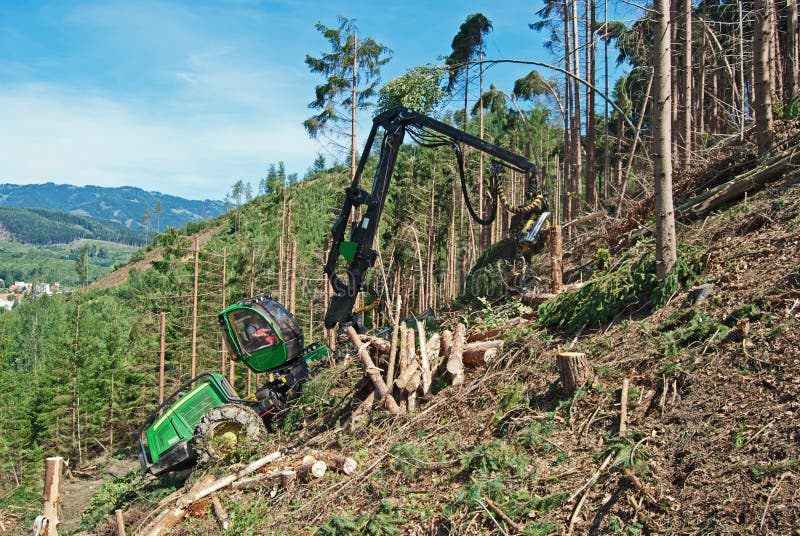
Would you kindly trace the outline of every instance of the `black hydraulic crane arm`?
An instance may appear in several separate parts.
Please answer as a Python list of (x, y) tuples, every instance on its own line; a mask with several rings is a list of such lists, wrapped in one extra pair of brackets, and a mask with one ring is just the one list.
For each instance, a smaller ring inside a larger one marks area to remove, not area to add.
[[(466, 144), (490, 155), (497, 161), (526, 175), (526, 184), (536, 176), (536, 166), (525, 158), (470, 134), (419, 113), (403, 108), (390, 110), (379, 115), (375, 118), (351, 185), (345, 189), (345, 200), (338, 218), (331, 229), (332, 243), (324, 270), (330, 281), (334, 291), (325, 319), (326, 328), (333, 328), (337, 323), (350, 321), (357, 294), (363, 289), (366, 272), (377, 261), (377, 252), (372, 248), (398, 154), (406, 132), (423, 145), (436, 146), (448, 145), (454, 148), (463, 167), (459, 144)], [(379, 130), (384, 131), (379, 154), (379, 160), (371, 191), (367, 192), (359, 187), (361, 177)], [(364, 205), (366, 207), (359, 222), (352, 226), (349, 241), (345, 241), (345, 234), (353, 208)], [(345, 279), (336, 275), (336, 266), (341, 254), (348, 263)], [(473, 212), (473, 217), (481, 223), (488, 223), (481, 221)], [(466, 185), (462, 176), (462, 189)], [(496, 201), (491, 210), (496, 210)]]

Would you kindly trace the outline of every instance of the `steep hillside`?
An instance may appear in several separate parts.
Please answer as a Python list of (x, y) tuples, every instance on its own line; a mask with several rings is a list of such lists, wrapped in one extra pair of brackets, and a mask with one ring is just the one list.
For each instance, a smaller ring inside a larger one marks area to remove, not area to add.
[(36, 282), (34, 281), (59, 282), (66, 287), (79, 287), (85, 283), (76, 270), (76, 264), (85, 246), (88, 265), (87, 278), (90, 282), (114, 270), (115, 266), (125, 264), (137, 248), (113, 242), (84, 239), (69, 243), (38, 246), (11, 241), (0, 241), (0, 277), (8, 287), (15, 281)]
[(4, 238), (24, 243), (45, 245), (71, 242), (78, 239), (92, 239), (140, 246), (144, 244), (145, 238), (143, 230), (129, 228), (115, 221), (99, 219), (51, 209), (12, 207), (0, 206), (0, 225)]
[[(596, 272), (585, 286), (538, 307), (538, 321), (500, 330), (507, 348), (485, 366), (469, 370), (463, 386), (440, 382), (417, 412), (392, 419), (383, 408), (375, 408), (360, 425), (348, 426), (351, 415), (367, 394), (359, 361), (345, 358), (313, 380), (256, 453), (242, 452), (234, 461), (249, 461), (274, 451), (302, 454), (308, 448), (351, 456), (359, 466), (351, 476), (329, 471), (323, 479), (285, 489), (275, 483), (255, 490), (223, 490), (218, 493), (231, 525), (223, 532), (207, 498), (193, 504), (184, 492), (182, 504), (191, 506), (189, 518), (172, 533), (325, 534), (671, 534), (793, 534), (800, 521), (800, 444), (797, 425), (800, 389), (800, 337), (796, 328), (800, 315), (800, 182), (796, 169), (783, 174), (757, 194), (699, 220), (685, 220), (680, 231), (682, 268), (668, 286), (644, 284), (653, 274), (652, 243), (647, 238), (630, 248), (628, 225), (607, 225), (579, 234), (570, 245), (572, 266), (582, 265), (590, 252), (604, 246), (613, 249), (609, 270)], [(143, 528), (162, 512), (172, 512), (180, 492), (152, 506), (177, 486), (174, 478), (145, 484), (133, 474), (106, 488), (89, 510), (95, 516), (123, 506), (130, 526)], [(514, 299), (441, 315), (437, 324), (428, 324), (428, 334), (464, 320), (477, 332), (504, 325), (529, 309)], [(566, 350), (584, 352), (594, 372), (592, 381), (572, 394), (563, 393), (554, 354)], [(197, 490), (242, 465), (221, 465), (194, 472), (186, 486)], [(602, 311), (599, 306), (629, 296), (632, 288), (637, 298), (618, 309)], [(620, 431), (622, 386), (627, 384), (625, 431)], [(109, 518), (94, 529), (98, 534), (112, 534)], [(689, 186), (678, 194), (687, 199), (700, 191)], [(277, 461), (268, 470), (280, 470), (286, 462)], [(689, 288), (694, 283), (709, 285), (695, 291)], [(681, 184), (699, 184), (687, 176)]]
[[(212, 218), (225, 212), (226, 208), (224, 202), (211, 200), (190, 200), (132, 187), (110, 187), (61, 185), (52, 183), (20, 185), (6, 183), (0, 185), (0, 205), (43, 208), (72, 213), (117, 222), (128, 228), (141, 229), (141, 222), (145, 211), (149, 211), (150, 217), (149, 229), (161, 231), (170, 226), (178, 228), (189, 222)], [(161, 212), (157, 215), (152, 212), (158, 202), (161, 202)]]

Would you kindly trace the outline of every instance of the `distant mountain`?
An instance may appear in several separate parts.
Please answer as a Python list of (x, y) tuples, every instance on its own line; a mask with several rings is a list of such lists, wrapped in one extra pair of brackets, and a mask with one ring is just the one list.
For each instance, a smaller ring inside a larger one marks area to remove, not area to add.
[(141, 229), (132, 229), (117, 222), (66, 212), (49, 209), (0, 206), (0, 241), (12, 240), (22, 243), (44, 245), (69, 243), (79, 239), (93, 239), (137, 246), (145, 245), (145, 232)]
[[(22, 185), (8, 184), (0, 184), (0, 205), (19, 207), (50, 209), (117, 222), (130, 229), (142, 230), (141, 220), (146, 210), (150, 213), (149, 226), (151, 231), (161, 231), (170, 226), (178, 228), (191, 221), (198, 221), (218, 216), (226, 211), (224, 202), (211, 200), (191, 200), (154, 192), (150, 192), (134, 187), (110, 187), (61, 185), (50, 182), (43, 184)], [(160, 215), (153, 214), (153, 210), (158, 202), (162, 203)]]

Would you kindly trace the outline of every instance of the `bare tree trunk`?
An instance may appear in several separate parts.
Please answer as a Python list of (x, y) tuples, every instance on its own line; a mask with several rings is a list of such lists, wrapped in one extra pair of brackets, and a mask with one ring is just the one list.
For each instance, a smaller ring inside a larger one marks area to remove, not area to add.
[(684, 71), (683, 114), (683, 123), (682, 121), (684, 143), (682, 164), (684, 168), (688, 168), (691, 162), (692, 142), (692, 109), (698, 104), (692, 97), (692, 14), (693, 10), (691, 0), (683, 0), (684, 30), (684, 44), (683, 67)]
[(456, 283), (457, 279), (456, 238), (455, 234), (456, 214), (456, 182), (454, 178), (451, 188), (451, 209), (449, 235), (447, 267), (447, 279), (448, 283), (446, 287), (447, 297), (450, 301), (455, 298), (457, 291)]
[[(605, 202), (610, 197), (610, 150), (609, 127), (609, 104), (607, 99), (604, 99), (604, 172), (603, 177), (604, 187), (603, 198)], [(604, 66), (605, 92), (606, 96), (610, 95), (609, 86), (608, 49), (608, 39), (604, 39)], [(604, 32), (608, 32), (608, 0), (604, 0)]]
[(669, 0), (656, 0), (656, 23), (654, 40), (653, 57), (655, 79), (654, 90), (654, 134), (653, 145), (655, 186), (656, 262), (657, 277), (662, 280), (671, 269), (677, 258), (672, 185), (671, 135), (672, 128), (671, 103), (673, 99), (671, 93), (671, 38), (669, 17), (670, 13)]
[(717, 134), (721, 132), (719, 117), (719, 92), (718, 88), (719, 84), (719, 75), (717, 69), (713, 69), (711, 79), (711, 101), (709, 119), (709, 132), (713, 134)]
[(745, 66), (744, 47), (743, 27), (742, 0), (737, 3), (739, 19), (738, 21), (739, 43), (739, 77), (741, 90), (740, 101), (739, 131), (740, 135), (740, 140), (744, 140), (745, 124), (747, 109), (745, 85), (744, 66)]
[(783, 98), (783, 74), (781, 61), (783, 57), (780, 50), (779, 28), (778, 26), (776, 8), (776, 0), (769, 1), (770, 23), (772, 27), (771, 33), (770, 58), (769, 62), (771, 75), (771, 94), (777, 102), (782, 102)]
[(284, 271), (283, 275), (284, 279), (282, 286), (284, 290), (281, 303), (285, 306), (290, 302), (291, 264), (292, 253), (291, 249), (293, 244), (292, 237), (292, 200), (290, 198), (287, 205), (285, 244), (285, 248), (284, 252), (286, 257), (284, 264)]
[(580, 55), (578, 51), (579, 40), (578, 29), (578, 19), (577, 0), (572, 0), (572, 46), (574, 62), (573, 92), (574, 106), (573, 139), (575, 144), (573, 156), (575, 169), (574, 182), (573, 214), (576, 215), (580, 212), (583, 191), (582, 178), (582, 154), (581, 131), (581, 104), (580, 97), (581, 93), (578, 78), (580, 75)]
[(796, 96), (800, 94), (800, 52), (799, 48), (800, 36), (798, 32), (799, 21), (797, 0), (786, 0), (787, 10), (787, 41), (785, 54), (786, 58), (785, 62), (787, 75), (786, 100), (787, 105)]
[[(222, 273), (221, 288), (222, 310), (226, 309), (226, 287), (227, 265), (227, 248), (223, 248), (223, 256)], [(227, 346), (224, 332), (221, 337), (220, 360), (220, 367), (221, 374), (225, 375), (227, 354), (226, 355)], [(252, 289), (250, 295), (253, 296)], [(253, 249), (253, 254), (256, 252)], [(251, 284), (251, 290), (252, 288), (252, 282)]]
[(291, 243), (291, 255), (290, 278), (289, 293), (290, 291), (289, 302), (289, 311), (293, 316), (296, 311), (297, 278), (297, 243), (294, 239)]
[(706, 39), (705, 32), (703, 32), (700, 48), (700, 55), (698, 76), (699, 78), (696, 90), (697, 98), (697, 105), (698, 117), (696, 123), (696, 128), (699, 135), (699, 139), (702, 139), (705, 133), (705, 107), (706, 103), (705, 94), (706, 68)]
[(435, 177), (435, 168), (434, 166), (431, 184), (430, 199), (430, 207), (429, 216), (427, 224), (426, 235), (427, 242), (426, 247), (426, 281), (427, 285), (426, 294), (428, 298), (428, 305), (433, 309), (435, 304), (434, 263), (435, 249), (434, 242), (435, 238), (434, 233), (435, 209), (435, 188), (436, 184)]
[[(678, 26), (680, 1), (690, 1), (688, 0), (669, 0), (669, 13), (668, 20), (670, 35), (670, 62), (671, 66), (669, 94), (673, 96), (671, 100), (671, 125), (678, 125), (681, 118), (679, 111), (678, 103), (674, 96), (678, 94), (679, 88), (679, 82), (678, 67), (680, 63), (678, 54), (679, 52), (677, 47), (678, 39)], [(681, 130), (673, 128), (671, 134), (671, 147), (672, 157), (674, 161), (679, 161), (680, 154), (678, 136)]]
[(411, 227), (412, 233), (414, 237), (417, 253), (419, 271), (418, 294), (418, 300), (417, 305), (418, 311), (423, 311), (426, 307), (425, 284), (425, 272), (423, 267), (423, 263), (420, 244), (416, 230), (412, 223)]
[[(159, 370), (159, 389), (158, 404), (160, 405), (164, 400), (164, 385), (165, 363), (165, 351), (166, 343), (165, 339), (166, 329), (166, 313), (162, 312), (160, 316), (160, 347)], [(224, 368), (222, 372), (224, 373)]]
[(564, 217), (569, 220), (572, 214), (572, 199), (574, 184), (574, 159), (573, 154), (577, 144), (574, 139), (574, 130), (571, 125), (574, 121), (572, 93), (572, 80), (569, 75), (572, 71), (571, 25), (570, 21), (571, 13), (569, 0), (563, 0), (564, 22), (565, 74), (565, 102), (566, 108), (564, 116), (564, 192), (566, 197)]
[(358, 52), (358, 45), (357, 34), (353, 33), (353, 54), (352, 77), (351, 113), (351, 139), (350, 162), (350, 177), (351, 182), (355, 176), (356, 170), (356, 115), (358, 103), (357, 100), (357, 74)]
[(561, 227), (557, 222), (550, 230), (551, 266), (551, 280), (550, 289), (553, 294), (558, 294), (563, 291), (563, 270), (562, 259), (563, 255), (562, 246), (562, 238)]
[(285, 303), (284, 290), (284, 269), (286, 258), (286, 253), (285, 248), (286, 240), (285, 236), (286, 232), (287, 200), (286, 195), (286, 189), (284, 184), (283, 193), (283, 200), (281, 218), (281, 231), (279, 239), (278, 256), (278, 300), (281, 304)]
[[(586, 148), (587, 156), (586, 201), (593, 211), (597, 208), (597, 194), (596, 190), (597, 172), (595, 141), (596, 136), (595, 127), (595, 99), (594, 90), (587, 87), (586, 92)], [(595, 0), (586, 0), (586, 79), (590, 84), (595, 85), (595, 65), (596, 61), (595, 54), (594, 30), (596, 22), (595, 17)]]
[(194, 267), (193, 290), (192, 326), (191, 337), (191, 378), (194, 378), (196, 374), (196, 358), (197, 336), (198, 299), (199, 256), (199, 236), (194, 236)]
[(770, 85), (769, 48), (771, 40), (771, 33), (772, 27), (770, 17), (770, 8), (771, 0), (755, 0), (755, 19), (753, 48), (754, 60), (754, 103), (756, 122), (757, 143), (760, 152), (766, 152), (772, 145), (773, 116), (772, 111), (772, 96), (770, 92)]

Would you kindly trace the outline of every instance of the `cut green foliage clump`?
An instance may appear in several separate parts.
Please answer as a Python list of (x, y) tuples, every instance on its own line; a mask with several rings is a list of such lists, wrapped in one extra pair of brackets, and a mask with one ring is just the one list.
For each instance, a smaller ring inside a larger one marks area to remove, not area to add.
[(416, 443), (398, 443), (393, 444), (390, 448), (390, 453), (392, 457), (391, 468), (410, 477), (421, 474), (421, 470), (430, 463), (430, 458), (426, 449), (422, 446)]
[(665, 322), (659, 326), (659, 330), (663, 335), (664, 342), (663, 349), (665, 357), (669, 359), (675, 357), (683, 349), (695, 343), (703, 342), (707, 344), (715, 340), (724, 338), (730, 330), (729, 326), (717, 322), (709, 315), (695, 309), (688, 309), (674, 314)]
[(314, 536), (347, 536), (354, 535), (387, 536), (401, 534), (401, 525), (405, 520), (399, 516), (393, 507), (386, 502), (382, 502), (378, 509), (372, 512), (366, 512), (354, 519), (346, 515), (333, 517), (325, 523), (321, 525)]
[(596, 273), (590, 282), (577, 291), (564, 293), (539, 307), (539, 324), (544, 327), (577, 330), (586, 325), (591, 326), (612, 321), (616, 315), (632, 305), (640, 303), (650, 310), (662, 306), (677, 292), (694, 284), (702, 274), (701, 249), (684, 243), (678, 246), (678, 261), (664, 280), (660, 283), (656, 276), (655, 247), (652, 239), (642, 239), (622, 257), (618, 263), (605, 271)]
[(624, 437), (614, 437), (609, 441), (608, 445), (601, 455), (605, 456), (613, 453), (613, 465), (623, 467), (636, 468), (642, 466), (652, 457), (652, 453), (646, 446), (646, 438), (644, 433), (633, 430), (629, 430)]
[(517, 454), (513, 447), (501, 441), (497, 440), (485, 444), (479, 445), (462, 457), (461, 463), (464, 473), (468, 475), (488, 477), (496, 473), (513, 470), (520, 474), (528, 464), (527, 456)]

